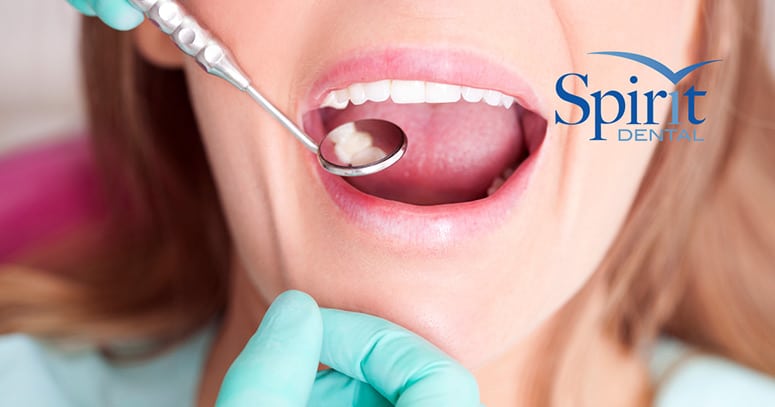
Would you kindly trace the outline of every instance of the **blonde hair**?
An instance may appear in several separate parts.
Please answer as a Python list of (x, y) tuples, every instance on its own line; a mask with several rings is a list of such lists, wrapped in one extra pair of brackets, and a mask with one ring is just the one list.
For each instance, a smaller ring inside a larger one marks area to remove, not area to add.
[[(756, 0), (707, 0), (701, 6), (697, 35), (697, 60), (722, 58), (725, 62), (698, 71), (690, 82), (714, 95), (700, 100), (697, 108), (709, 118), (702, 126), (703, 143), (663, 143), (658, 146), (630, 213), (597, 273), (605, 282), (608, 291), (604, 325), (607, 334), (629, 351), (663, 330), (699, 347), (775, 375), (775, 192), (775, 126), (771, 104), (775, 99), (775, 88), (760, 33), (759, 4)], [(128, 337), (151, 337), (169, 344), (200, 327), (225, 307), (231, 243), (198, 135), (182, 72), (159, 69), (145, 62), (132, 47), (130, 37), (88, 19), (83, 24), (83, 58), (94, 150), (114, 212), (99, 230), (94, 241), (104, 242), (74, 264), (61, 265), (70, 273), (58, 274), (17, 266), (0, 271), (0, 332), (18, 331), (49, 337), (74, 337), (102, 343)], [(555, 352), (556, 360), (545, 364), (545, 372), (537, 372), (537, 405), (551, 405), (551, 383), (564, 367), (562, 352)], [(574, 304), (567, 304), (557, 317), (566, 323), (550, 345), (557, 351), (572, 329)]]

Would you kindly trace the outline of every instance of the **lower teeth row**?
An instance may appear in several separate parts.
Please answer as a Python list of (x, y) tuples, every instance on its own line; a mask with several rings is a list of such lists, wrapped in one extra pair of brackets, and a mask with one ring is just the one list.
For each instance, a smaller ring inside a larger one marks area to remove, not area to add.
[(487, 190), (487, 196), (490, 196), (496, 192), (514, 172), (514, 168), (507, 168), (498, 176), (493, 180), (491, 186)]

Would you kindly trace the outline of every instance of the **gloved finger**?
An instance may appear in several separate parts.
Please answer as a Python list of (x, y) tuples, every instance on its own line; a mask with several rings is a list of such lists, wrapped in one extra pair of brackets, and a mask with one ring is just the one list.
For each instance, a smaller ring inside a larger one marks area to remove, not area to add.
[(265, 406), (306, 406), (316, 374), (322, 338), (322, 324), (318, 306), (310, 296), (299, 291), (290, 290), (279, 295), (268, 309), (257, 331), (228, 370), (220, 390), (216, 405), (220, 407)]
[(144, 19), (144, 15), (125, 0), (88, 0), (92, 8), (103, 22), (113, 28), (119, 30), (130, 30), (138, 26)]
[(81, 13), (88, 16), (95, 16), (96, 12), (92, 8), (89, 3), (85, 0), (67, 0), (69, 4)]
[(379, 394), (371, 385), (352, 378), (336, 371), (332, 369), (317, 372), (317, 377), (313, 386), (308, 407), (350, 406), (357, 407), (392, 407), (392, 404)]
[(364, 314), (331, 309), (321, 309), (323, 324), (323, 342), (321, 350), (321, 362), (352, 378), (368, 383), (390, 402), (397, 406), (410, 407), (433, 405), (470, 407), (480, 406), (478, 386), (472, 374), (458, 363), (421, 337), (397, 325), (380, 318)]

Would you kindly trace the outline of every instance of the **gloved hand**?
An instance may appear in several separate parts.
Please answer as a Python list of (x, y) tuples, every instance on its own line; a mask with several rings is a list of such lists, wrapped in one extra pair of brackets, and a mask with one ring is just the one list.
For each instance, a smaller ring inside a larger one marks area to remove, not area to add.
[(117, 30), (130, 30), (138, 26), (143, 21), (144, 16), (140, 11), (136, 9), (126, 0), (66, 0), (80, 12), (88, 16), (97, 16), (108, 25)]
[[(287, 291), (279, 296), (269, 308), (257, 332), (250, 340), (227, 372), (218, 396), (217, 407), (267, 406), (303, 407), (308, 406), (444, 406), (479, 407), (480, 403), (477, 382), (467, 370), (424, 339), (388, 321), (364, 314), (330, 309), (320, 309), (312, 298), (300, 291)], [(319, 361), (333, 368), (316, 373)]]

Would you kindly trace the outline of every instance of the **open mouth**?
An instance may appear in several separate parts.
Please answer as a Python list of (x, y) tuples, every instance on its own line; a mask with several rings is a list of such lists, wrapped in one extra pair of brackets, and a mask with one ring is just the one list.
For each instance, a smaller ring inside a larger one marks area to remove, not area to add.
[(538, 114), (522, 106), (515, 97), (494, 89), (479, 88), (430, 81), (381, 79), (376, 81), (352, 83), (345, 87), (327, 92), (319, 107), (304, 114), (304, 128), (313, 138), (320, 140), (328, 132), (344, 123), (364, 119), (382, 119), (395, 123), (405, 131), (408, 139), (408, 147), (405, 157), (394, 166), (377, 174), (360, 177), (345, 178), (347, 182), (360, 191), (379, 198), (416, 205), (441, 205), (481, 200), (493, 195), (542, 143), (547, 125), (546, 120)]

